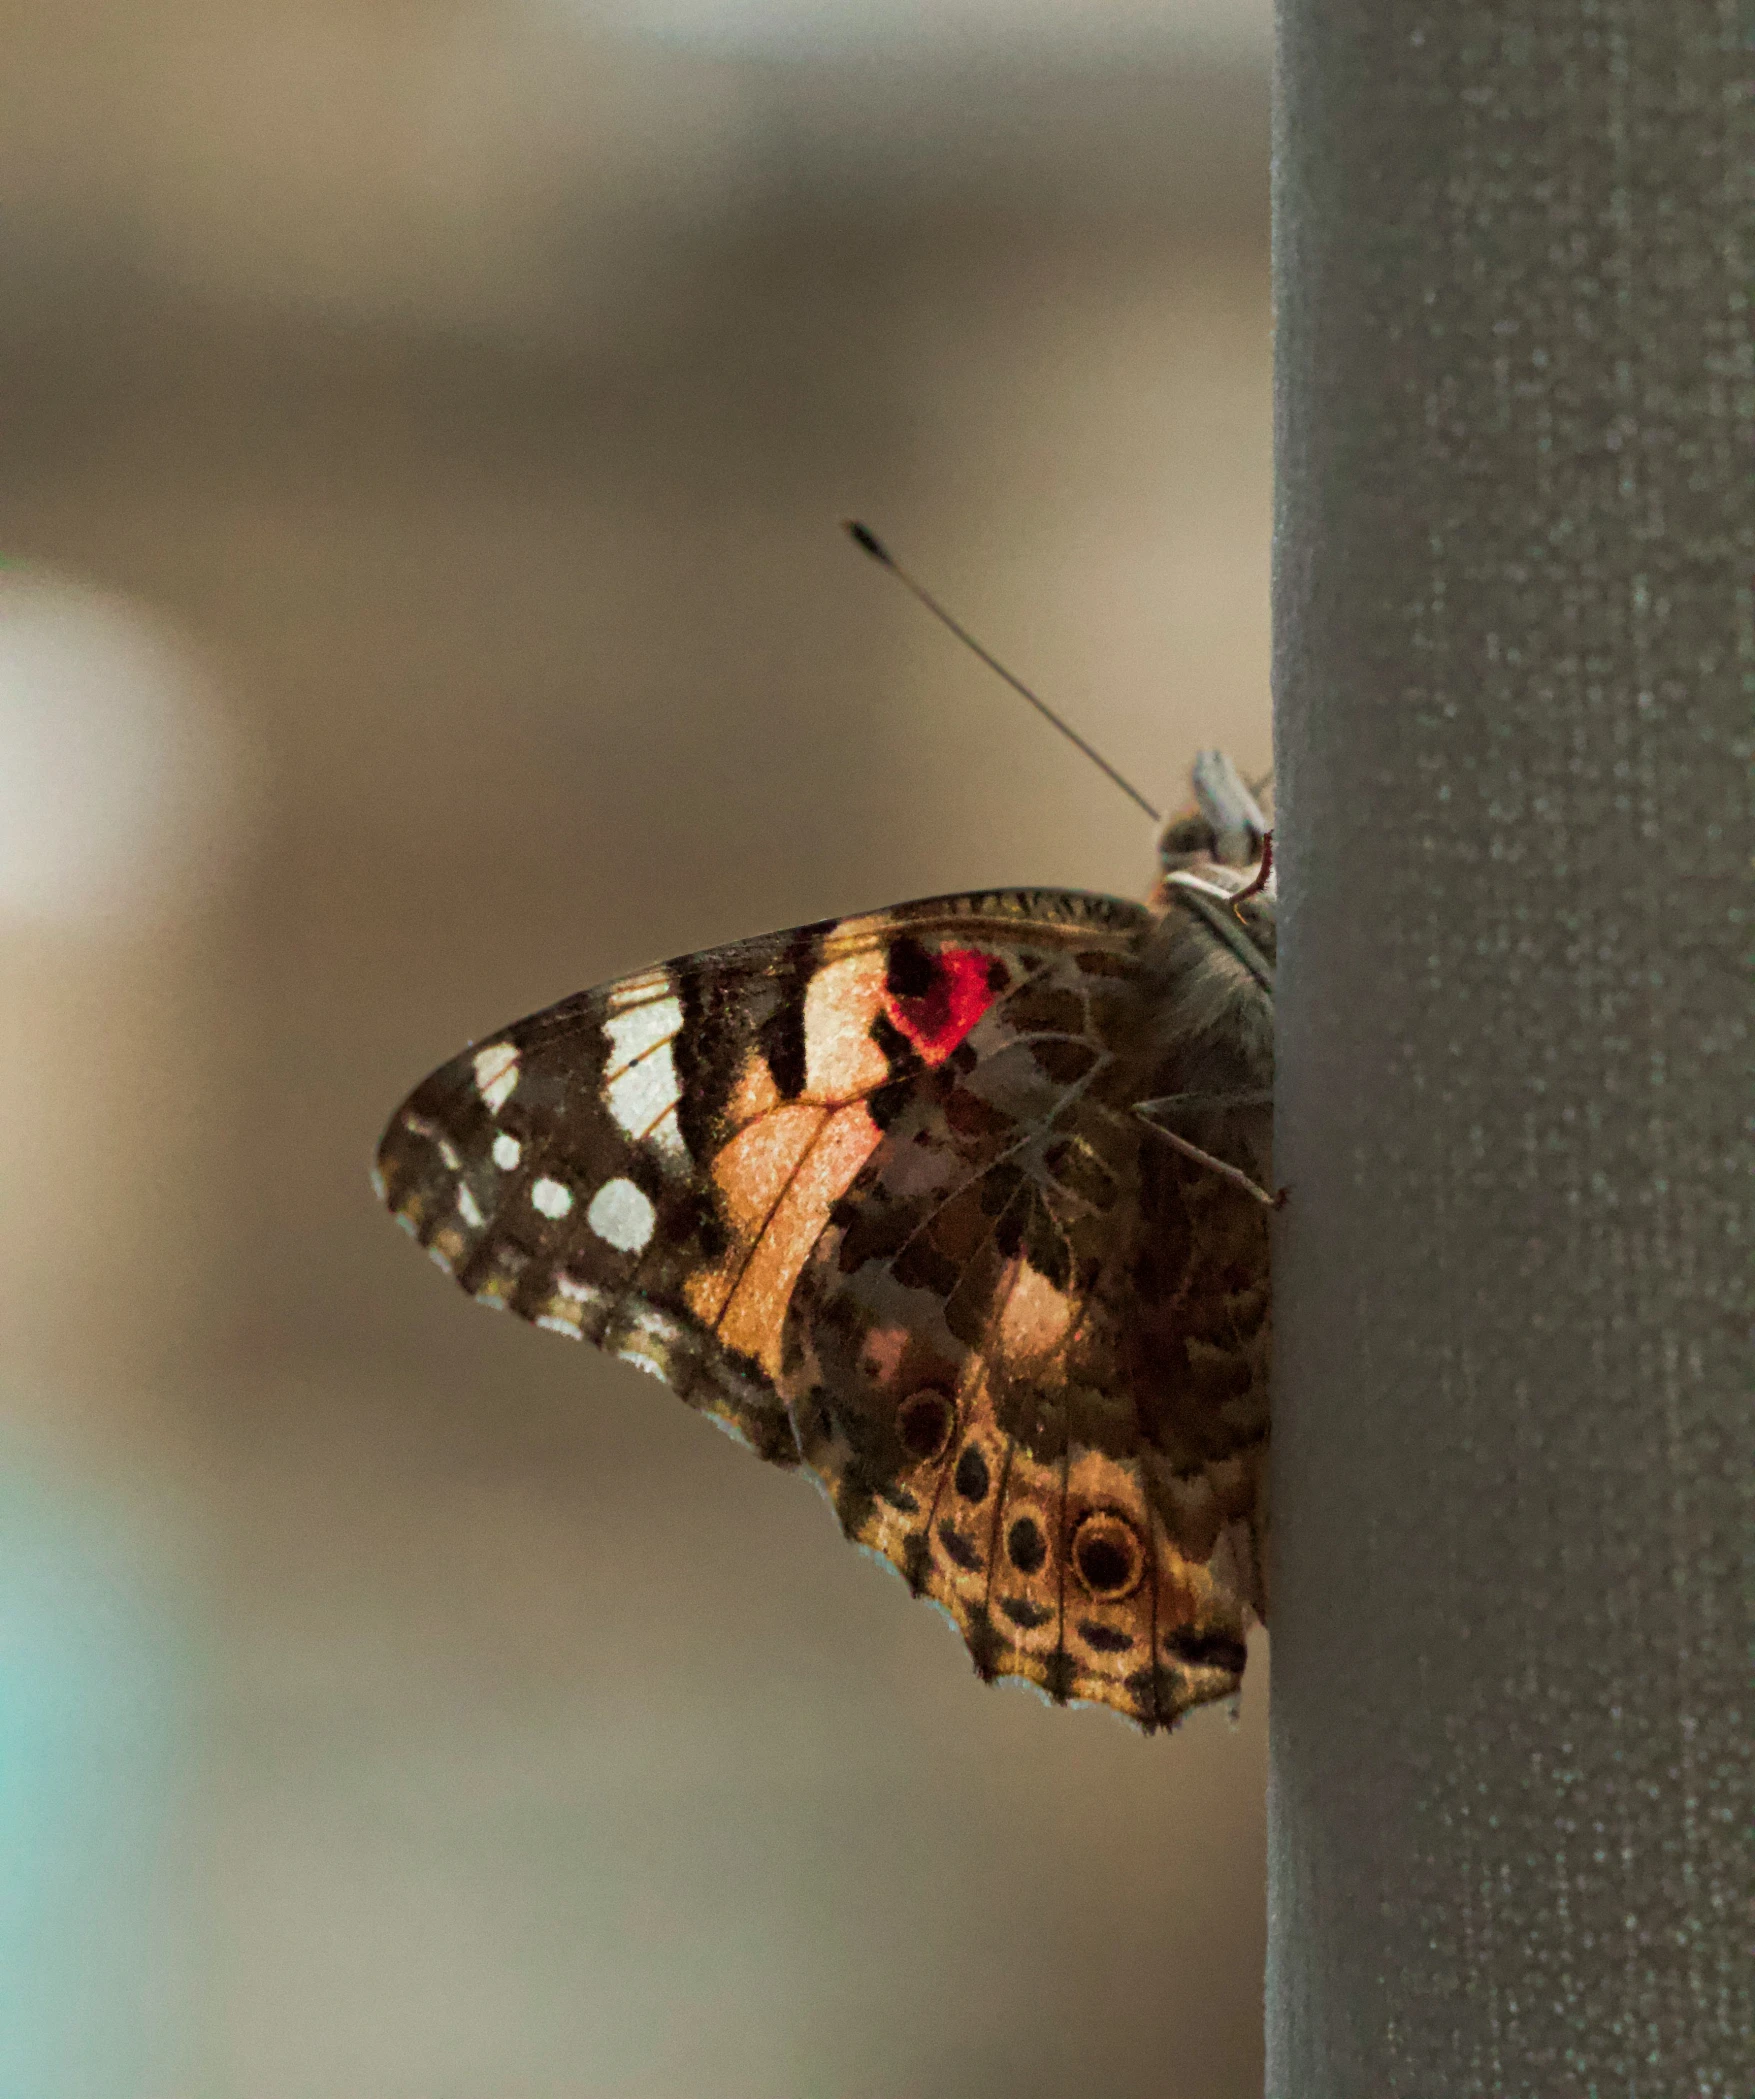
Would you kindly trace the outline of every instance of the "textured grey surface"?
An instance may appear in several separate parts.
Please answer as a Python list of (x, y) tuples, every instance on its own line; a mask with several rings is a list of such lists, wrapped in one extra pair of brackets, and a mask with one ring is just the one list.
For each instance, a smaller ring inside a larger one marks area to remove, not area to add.
[(1736, 10), (1704, 0), (1594, 0), (1489, 8), (1285, 0), (1277, 183), (1280, 479), (1276, 584), (1281, 912), (1279, 1171), (1292, 1190), (1279, 1251), (1269, 2091), (1277, 2099), (1736, 2095), (1755, 2091), (1751, 1822), (1749, 915), (1751, 684), (1751, 183), (1755, 136)]

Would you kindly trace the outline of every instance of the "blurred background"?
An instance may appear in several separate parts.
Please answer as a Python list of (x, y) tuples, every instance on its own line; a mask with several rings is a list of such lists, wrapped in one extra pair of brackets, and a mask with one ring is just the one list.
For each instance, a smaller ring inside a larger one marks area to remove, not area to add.
[(1267, 0), (198, 0), (11, 1), (0, 85), (0, 1259), (0, 2099), (1030, 2099), (1224, 2099), (1259, 2092), (1266, 1646), (1258, 1639), (1240, 1723), (1209, 1712), (1167, 1741), (975, 1682), (956, 1635), (852, 1551), (810, 1486), (760, 1466), (634, 1372), (469, 1305), (375, 1209), (365, 1175), (377, 1132), (408, 1086), (476, 1033), (652, 957), (924, 892), (1024, 881), (1141, 892), (1150, 827), (834, 530), (855, 510), (1154, 798), (1174, 804), (1197, 743), (1268, 762)]

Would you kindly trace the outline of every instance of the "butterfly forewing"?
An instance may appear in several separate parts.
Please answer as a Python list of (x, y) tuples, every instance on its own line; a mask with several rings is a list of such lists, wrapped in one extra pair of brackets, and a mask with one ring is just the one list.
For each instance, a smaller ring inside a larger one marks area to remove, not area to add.
[(1166, 1023), (1165, 917), (1111, 898), (1031, 890), (936, 899), (695, 955), (566, 1001), (473, 1047), (420, 1086), (389, 1125), (378, 1160), (385, 1201), (469, 1293), (638, 1362), (777, 1463), (806, 1462), (822, 1481), (848, 1534), (877, 1551), (954, 1617), (983, 1675), (1022, 1676), (1053, 1696), (1107, 1702), (1150, 1727), (1237, 1685), (1246, 1607), (1261, 1608), (1255, 1494), (1265, 1440), (1266, 1227), (1247, 1198), (1157, 1140), (1133, 1104), (1177, 1089), (1175, 1025)]

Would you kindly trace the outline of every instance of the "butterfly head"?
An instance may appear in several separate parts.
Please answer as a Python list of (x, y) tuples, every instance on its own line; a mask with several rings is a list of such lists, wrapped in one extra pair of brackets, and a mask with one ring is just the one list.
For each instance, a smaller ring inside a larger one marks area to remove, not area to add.
[(1253, 870), (1261, 863), (1270, 827), (1253, 793), (1229, 755), (1216, 749), (1198, 752), (1191, 772), (1196, 807), (1171, 818), (1159, 836), (1160, 869), (1166, 875), (1181, 869)]
[(1195, 806), (1168, 821), (1159, 838), (1160, 877), (1149, 901), (1159, 913), (1178, 903), (1202, 919), (1270, 991), (1276, 947), (1277, 897), (1272, 877), (1271, 828), (1253, 792), (1228, 754), (1215, 750), (1198, 752), (1192, 771)]

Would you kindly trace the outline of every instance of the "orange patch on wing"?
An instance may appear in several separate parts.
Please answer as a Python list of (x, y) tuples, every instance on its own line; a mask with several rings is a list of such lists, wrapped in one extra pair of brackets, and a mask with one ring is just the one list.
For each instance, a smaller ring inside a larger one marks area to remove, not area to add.
[(826, 1118), (823, 1108), (801, 1104), (777, 1108), (739, 1131), (719, 1151), (712, 1164), (712, 1180), (719, 1191), (736, 1237), (746, 1242), (758, 1234)]
[(885, 959), (881, 951), (845, 957), (819, 968), (805, 992), (804, 1029), (807, 1095), (820, 1101), (844, 1103), (883, 1084), (888, 1076), (887, 1058), (870, 1036), (871, 1025), (885, 1005)]
[(1016, 1269), (1004, 1301), (999, 1324), (999, 1336), (1005, 1357), (1012, 1362), (1051, 1355), (1064, 1339), (1072, 1318), (1072, 1304), (1068, 1297), (1026, 1263), (1020, 1263)]
[[(684, 1279), (684, 1297), (694, 1315), (710, 1327), (718, 1321), (781, 1194), (827, 1118), (824, 1110), (806, 1104), (773, 1108), (737, 1132), (717, 1153), (711, 1171), (733, 1238), (723, 1260)], [(755, 1095), (759, 1090), (746, 1077), (745, 1090)]]
[(873, 1328), (865, 1337), (862, 1350), (861, 1367), (865, 1375), (875, 1382), (889, 1384), (896, 1378), (909, 1346), (911, 1336), (904, 1327)]
[(708, 1269), (697, 1269), (683, 1278), (683, 1297), (690, 1311), (706, 1327), (712, 1327), (719, 1318), (736, 1277), (736, 1254), (726, 1261)]
[(724, 1116), (725, 1124), (736, 1132), (780, 1106), (780, 1096), (767, 1060), (759, 1054), (752, 1054), (747, 1059), (735, 1089), (727, 1105)]
[(786, 1310), (804, 1263), (827, 1225), (831, 1208), (852, 1182), (880, 1141), (881, 1134), (862, 1103), (855, 1103), (827, 1117), (773, 1211), (717, 1324), (720, 1341), (760, 1361), (772, 1378), (780, 1375), (780, 1338)]

